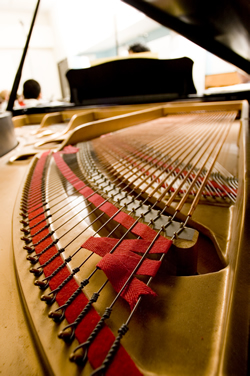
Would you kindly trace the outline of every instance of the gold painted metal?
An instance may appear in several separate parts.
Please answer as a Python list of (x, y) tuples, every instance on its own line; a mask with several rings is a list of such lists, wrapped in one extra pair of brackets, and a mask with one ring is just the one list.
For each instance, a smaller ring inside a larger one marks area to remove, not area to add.
[[(78, 126), (87, 123), (91, 123), (100, 119), (103, 119), (116, 116), (122, 114), (128, 113), (146, 108), (152, 108), (156, 106), (156, 104), (142, 104), (141, 105), (111, 106), (107, 108), (94, 107), (82, 109), (77, 108), (70, 109), (55, 113), (43, 114), (37, 114), (21, 115), (13, 117), (12, 120), (15, 127), (16, 134), (22, 144), (22, 148), (17, 148), (15, 155), (12, 156), (13, 159), (23, 159), (27, 153), (37, 153), (41, 151), (50, 149), (54, 150), (58, 149), (67, 136)], [(19, 154), (18, 150), (24, 151)]]
[(14, 127), (18, 128), (26, 125), (35, 124), (40, 124), (40, 123), (45, 115), (43, 114), (34, 114), (30, 115), (21, 115), (13, 117), (12, 120)]
[[(64, 146), (92, 139), (100, 135), (154, 120), (172, 113), (200, 111), (238, 111), (238, 118), (233, 125), (219, 160), (226, 168), (238, 173), (239, 190), (236, 204), (229, 206), (198, 205), (189, 224), (200, 232), (198, 243), (198, 275), (177, 276), (172, 273), (168, 264), (172, 262), (171, 258), (176, 256), (172, 248), (169, 260), (162, 265), (159, 273), (152, 283), (152, 287), (158, 294), (156, 299), (144, 298), (129, 326), (130, 330), (121, 342), (144, 375), (238, 375), (247, 375), (247, 359), (249, 320), (249, 278), (248, 261), (249, 237), (245, 221), (249, 215), (246, 211), (249, 207), (248, 149), (248, 102), (232, 102), (205, 104), (171, 104), (116, 117), (89, 122), (72, 130), (59, 147), (60, 151)], [(49, 309), (40, 299), (41, 293), (38, 288), (33, 286), (34, 277), (29, 273), (29, 266), (20, 236), (19, 205), (21, 197), (21, 189), (20, 182), (29, 171), (28, 160), (19, 165), (14, 163), (0, 165), (6, 173), (5, 193), (9, 182), (14, 185), (16, 172), (20, 188), (12, 185), (13, 196), (17, 196), (13, 219), (13, 246), (17, 277), (20, 287), (23, 304), (27, 311), (27, 321), (32, 328), (39, 356), (29, 347), (27, 359), (22, 361), (28, 368), (27, 375), (32, 375), (31, 370), (36, 368), (38, 376), (43, 374), (42, 363), (46, 369), (45, 374), (58, 375), (89, 375), (91, 370), (89, 364), (83, 370), (71, 363), (68, 358), (77, 341), (68, 346), (56, 337), (58, 333), (66, 324), (65, 320), (58, 326), (47, 317), (48, 311), (57, 307), (56, 303)], [(122, 299), (108, 324), (114, 333), (127, 317), (129, 310), (127, 305)], [(102, 312), (114, 294), (111, 286), (106, 286), (104, 295), (96, 305), (97, 311)], [(100, 270), (93, 280), (93, 284), (86, 287), (86, 293), (89, 297), (106, 278)], [(83, 249), (70, 266), (74, 267), (89, 252)], [(79, 280), (87, 274), (99, 258), (95, 256), (93, 263), (78, 276)], [(17, 363), (12, 374), (20, 373), (20, 367)], [(189, 212), (190, 204), (186, 203), (184, 209), (184, 214)], [(10, 235), (4, 235), (5, 242), (10, 245)], [(71, 246), (65, 255), (70, 254), (75, 247)], [(61, 186), (62, 198), (66, 194)], [(10, 361), (14, 355), (6, 354)], [(89, 229), (87, 237), (94, 231)], [(13, 321), (12, 314), (8, 326)], [(12, 334), (11, 341), (17, 338)], [(4, 212), (1, 216), (3, 222)], [(15, 343), (17, 350), (19, 345)]]
[(93, 107), (94, 106), (83, 108), (74, 108), (58, 112), (43, 114), (37, 114), (21, 115), (13, 117), (13, 123), (15, 128), (22, 128), (26, 126), (30, 127), (30, 131), (29, 134), (34, 136), (34, 140), (36, 140), (35, 148), (40, 149), (53, 149), (58, 147), (58, 145), (62, 143), (69, 133), (79, 126), (83, 124), (120, 115), (147, 108), (151, 108), (157, 106), (157, 104), (139, 104), (137, 105), (115, 106), (111, 106), (107, 108)]

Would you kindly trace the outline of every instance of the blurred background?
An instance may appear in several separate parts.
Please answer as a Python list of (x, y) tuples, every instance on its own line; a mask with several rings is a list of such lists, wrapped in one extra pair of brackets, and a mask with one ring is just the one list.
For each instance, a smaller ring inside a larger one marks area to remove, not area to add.
[[(43, 98), (50, 100), (69, 100), (69, 93), (65, 73), (70, 68), (82, 68), (91, 66), (110, 59), (128, 57), (128, 47), (134, 43), (141, 43), (147, 45), (151, 51), (152, 56), (161, 59), (168, 59), (186, 56), (191, 58), (194, 62), (193, 78), (198, 95), (202, 95), (206, 89), (216, 86), (226, 86), (242, 83), (242, 78), (234, 66), (225, 62), (174, 32), (150, 19), (140, 12), (119, 0), (41, 0), (39, 10), (24, 67), (18, 93), (21, 93), (23, 82), (31, 78), (35, 79), (41, 84)], [(11, 90), (13, 82), (20, 60), (36, 5), (36, 0), (0, 0), (0, 90)]]

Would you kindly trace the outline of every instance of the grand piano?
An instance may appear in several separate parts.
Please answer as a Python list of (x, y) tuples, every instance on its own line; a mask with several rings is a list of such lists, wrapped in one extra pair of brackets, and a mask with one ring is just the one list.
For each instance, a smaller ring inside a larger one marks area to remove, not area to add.
[[(2, 152), (0, 160), (2, 209), (0, 220), (2, 314), (0, 371), (4, 374), (47, 375), (245, 375), (249, 374), (249, 214), (249, 113), (248, 92), (232, 93), (226, 99), (222, 96), (197, 98), (190, 74), (190, 61), (184, 60), (184, 67), (189, 66), (187, 76), (182, 76), (183, 87), (171, 83), (169, 91), (156, 87), (130, 92), (121, 89), (118, 95), (105, 95), (105, 90), (87, 97), (75, 74), (84, 80), (86, 72), (68, 72), (72, 104), (66, 108), (38, 108), (16, 113), (10, 108), (3, 116), (11, 141)], [(164, 25), (171, 28), (250, 74), (249, 22), (250, 8), (248, 1), (218, 1), (203, 5), (198, 1), (159, 1), (125, 0), (130, 4)], [(93, 73), (100, 76), (107, 66), (100, 65)]]

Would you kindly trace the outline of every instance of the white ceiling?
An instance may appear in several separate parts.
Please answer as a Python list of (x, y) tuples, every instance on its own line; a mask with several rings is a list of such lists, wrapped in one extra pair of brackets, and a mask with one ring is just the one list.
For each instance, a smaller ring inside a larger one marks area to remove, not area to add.
[[(16, 10), (29, 11), (34, 11), (37, 3), (37, 0), (0, 0), (0, 11), (3, 10), (13, 10), (18, 11)], [(54, 1), (55, 0), (41, 0), (40, 2), (39, 9), (44, 11), (49, 10), (52, 5)]]

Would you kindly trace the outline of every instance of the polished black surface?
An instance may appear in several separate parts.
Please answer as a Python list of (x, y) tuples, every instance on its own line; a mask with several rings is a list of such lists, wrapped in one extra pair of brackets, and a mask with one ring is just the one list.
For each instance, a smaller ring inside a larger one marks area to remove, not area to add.
[(163, 60), (148, 58), (139, 58), (123, 59), (106, 62), (89, 68), (69, 70), (66, 75), (69, 83), (71, 95), (71, 101), (77, 105), (112, 104), (130, 104), (156, 102), (185, 98), (190, 94), (195, 94), (196, 90), (193, 81), (192, 75), (193, 61), (186, 57), (177, 59)]
[(229, 62), (248, 73), (250, 73), (250, 0), (143, 0), (121, 0), (145, 13), (149, 17), (184, 36), (212, 53)]

